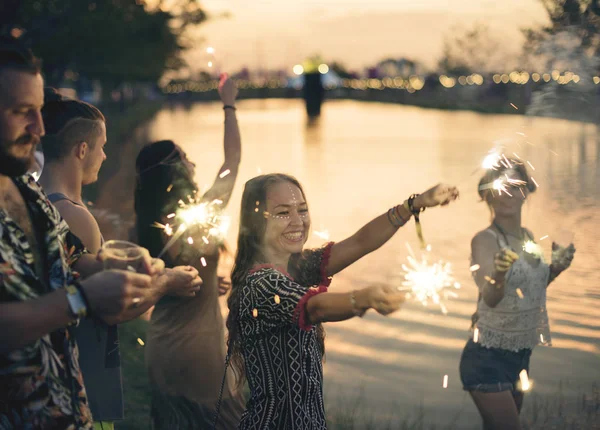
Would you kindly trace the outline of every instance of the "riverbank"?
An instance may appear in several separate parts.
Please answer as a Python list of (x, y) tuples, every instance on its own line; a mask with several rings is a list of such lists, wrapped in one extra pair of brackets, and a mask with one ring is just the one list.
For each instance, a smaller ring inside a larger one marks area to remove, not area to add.
[[(345, 80), (342, 86), (326, 89), (325, 100), (329, 99), (350, 100), (396, 104), (443, 110), (462, 110), (490, 114), (527, 115), (565, 119), (600, 124), (600, 85), (562, 85), (555, 82), (501, 83), (490, 82), (480, 85), (454, 85), (448, 88), (433, 78), (422, 79), (413, 87), (408, 80), (402, 80), (402, 84), (398, 85), (392, 83), (398, 79), (386, 78), (382, 79), (365, 79)], [(241, 81), (238, 99), (293, 99), (302, 97), (301, 89), (287, 86), (287, 81), (274, 80), (253, 84)], [(217, 82), (200, 85), (178, 85), (170, 86), (164, 90), (168, 99), (174, 102), (190, 103), (198, 101), (218, 101)]]

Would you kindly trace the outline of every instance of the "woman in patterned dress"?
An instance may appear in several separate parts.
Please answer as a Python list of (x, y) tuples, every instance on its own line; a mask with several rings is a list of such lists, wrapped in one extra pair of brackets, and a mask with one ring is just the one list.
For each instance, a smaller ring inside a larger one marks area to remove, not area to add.
[[(470, 393), (482, 417), (485, 430), (498, 429), (521, 430), (519, 416), (526, 388), (519, 383), (521, 371), (528, 372), (532, 349), (538, 344), (550, 344), (551, 340), (546, 309), (546, 288), (560, 273), (570, 266), (575, 250), (572, 244), (565, 249), (553, 243), (552, 264), (546, 264), (541, 253), (533, 243), (533, 234), (521, 224), (522, 207), (529, 194), (535, 191), (536, 186), (523, 163), (518, 160), (511, 160), (507, 164), (488, 171), (480, 180), (478, 190), (480, 196), (488, 205), (492, 214), (492, 225), (475, 235), (472, 241), (472, 264), (481, 266), (473, 275), (480, 292), (476, 312), (473, 317), (473, 335), (468, 341), (461, 356), (460, 373), (464, 389)], [(493, 191), (494, 183), (504, 178), (519, 181), (505, 184), (509, 192), (497, 193)], [(525, 241), (530, 241), (525, 252)]]
[(405, 295), (390, 287), (375, 286), (347, 293), (326, 293), (333, 275), (384, 244), (412, 215), (411, 209), (417, 212), (427, 207), (447, 204), (459, 195), (454, 187), (439, 185), (372, 220), (351, 237), (336, 244), (330, 243), (319, 249), (303, 250), (310, 227), (309, 209), (301, 185), (292, 177), (282, 174), (271, 174), (257, 177), (247, 182), (243, 194), (236, 259), (232, 275), (232, 293), (228, 301), (230, 311), (227, 321), (231, 364), (240, 384), (247, 376), (251, 395), (239, 425), (240, 429), (326, 429), (322, 384), (322, 360), (324, 353), (324, 333), (321, 322), (340, 321), (362, 315), (371, 307), (384, 316), (400, 308)]

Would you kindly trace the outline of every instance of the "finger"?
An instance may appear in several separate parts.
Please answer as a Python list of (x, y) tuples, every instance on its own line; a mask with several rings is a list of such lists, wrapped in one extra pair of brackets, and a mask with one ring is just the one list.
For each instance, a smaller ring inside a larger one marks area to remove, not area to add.
[(130, 272), (124, 272), (125, 282), (134, 287), (142, 288), (146, 288), (150, 286), (152, 279), (150, 275)]
[(513, 251), (509, 249), (506, 249), (504, 252), (505, 256), (509, 257), (512, 261), (515, 261), (519, 259), (520, 258), (518, 254)]
[(145, 273), (152, 275), (153, 273), (152, 263), (152, 259), (148, 250), (144, 248), (142, 248), (142, 252), (143, 258), (142, 267)]
[(386, 298), (389, 303), (399, 304), (404, 302), (406, 299), (406, 294), (403, 292), (395, 292), (387, 295)]

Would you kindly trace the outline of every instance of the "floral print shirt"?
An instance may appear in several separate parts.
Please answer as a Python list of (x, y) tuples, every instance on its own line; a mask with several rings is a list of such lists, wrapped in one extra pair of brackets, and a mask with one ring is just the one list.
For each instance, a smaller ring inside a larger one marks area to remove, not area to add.
[[(70, 328), (63, 328), (47, 334), (26, 346), (0, 355), (0, 429), (92, 429), (92, 419), (78, 362), (78, 349)], [(32, 218), (32, 224), (42, 242), (45, 280), (40, 279), (36, 274), (32, 249), (22, 229), (4, 210), (0, 208), (0, 303), (19, 302), (32, 300), (65, 286), (74, 281), (70, 266), (86, 251), (75, 236), (70, 233), (66, 223), (49, 201), (40, 187), (30, 175), (13, 179), (27, 205)]]

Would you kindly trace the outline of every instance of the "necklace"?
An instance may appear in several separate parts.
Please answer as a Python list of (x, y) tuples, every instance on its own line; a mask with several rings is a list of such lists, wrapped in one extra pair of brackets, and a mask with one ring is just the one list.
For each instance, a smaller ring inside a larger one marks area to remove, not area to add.
[(514, 237), (520, 241), (523, 242), (524, 240), (523, 229), (521, 226), (520, 231), (520, 236), (518, 236), (514, 234), (508, 233), (495, 221), (493, 221), (493, 224), (503, 236), (507, 245), (509, 245), (508, 235)]

